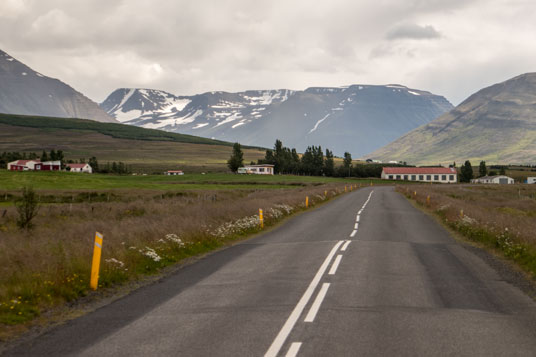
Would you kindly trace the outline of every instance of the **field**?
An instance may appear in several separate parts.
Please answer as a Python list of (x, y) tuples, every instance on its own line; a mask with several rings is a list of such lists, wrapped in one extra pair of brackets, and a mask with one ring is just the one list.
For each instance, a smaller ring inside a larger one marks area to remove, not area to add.
[[(140, 176), (87, 175), (62, 172), (10, 172), (0, 169), (0, 259), (3, 263), (0, 269), (0, 340), (8, 338), (33, 325), (50, 322), (52, 311), (61, 311), (65, 304), (85, 296), (100, 296), (90, 292), (88, 284), (94, 233), (99, 230), (105, 237), (99, 285), (101, 292), (155, 273), (188, 257), (199, 255), (260, 231), (258, 209), (264, 209), (264, 225), (268, 228), (290, 215), (305, 210), (305, 196), (309, 197), (310, 208), (335, 197), (350, 189), (380, 181), (312, 177), (217, 174), (173, 176), (154, 175)], [(33, 221), (34, 229), (24, 231), (17, 226), (18, 215), (14, 202), (19, 197), (22, 186), (33, 186), (40, 202), (38, 214)]]
[(536, 214), (536, 185), (517, 184), (513, 185), (419, 185), (408, 187), (397, 186), (397, 190), (416, 202), (422, 207), (440, 217), (444, 223), (470, 240), (518, 264), (536, 281)]
[[(228, 171), (226, 163), (232, 153), (232, 144), (220, 141), (154, 130), (145, 129), (119, 124), (110, 124), (76, 119), (28, 117), (24, 116), (9, 116), (0, 114), (0, 152), (35, 152), (39, 154), (44, 150), (63, 150), (66, 159), (77, 160), (94, 156), (103, 164), (120, 161), (132, 166), (134, 172), (153, 173), (173, 169), (180, 169), (187, 172), (223, 172)], [(245, 162), (255, 161), (264, 157), (265, 151), (259, 148), (243, 147)]]

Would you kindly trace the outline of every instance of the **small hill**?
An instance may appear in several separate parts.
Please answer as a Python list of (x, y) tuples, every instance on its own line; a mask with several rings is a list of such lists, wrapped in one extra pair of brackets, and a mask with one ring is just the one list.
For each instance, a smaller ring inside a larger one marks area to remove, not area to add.
[(0, 113), (76, 118), (90, 119), (102, 122), (118, 122), (102, 110), (99, 105), (59, 80), (48, 77), (32, 69), (4, 52), (0, 50)]
[(384, 147), (366, 156), (375, 159), (405, 161), (414, 164), (432, 164), (456, 162), (460, 163), (468, 159), (475, 163), (483, 159), (488, 163), (507, 163), (534, 164), (536, 160), (536, 73), (527, 73), (483, 89), (472, 95), (453, 110), (437, 119), (410, 132)]
[(110, 94), (100, 106), (118, 120), (126, 124), (188, 134), (257, 146), (271, 147), (277, 138), (289, 147), (293, 147), (302, 152), (311, 145), (332, 149), (336, 155), (342, 155), (346, 151), (358, 156), (379, 148), (411, 130), (434, 119), (453, 108), (445, 98), (428, 92), (399, 85), (353, 85), (344, 87), (316, 87), (300, 91), (284, 89), (272, 90), (253, 90), (235, 93), (221, 92), (209, 92), (192, 96), (179, 96), (159, 90), (128, 88), (120, 88)]
[[(96, 122), (91, 120), (13, 115), (0, 114), (0, 152), (10, 152), (14, 151), (39, 153), (43, 150), (63, 150), (66, 158), (75, 160), (96, 156), (100, 162), (122, 161), (132, 166), (136, 171), (155, 172), (176, 168), (194, 171), (227, 171), (226, 162), (232, 151), (232, 143), (150, 129), (140, 128), (121, 124)], [(243, 147), (245, 162), (254, 161), (265, 156), (263, 148)]]

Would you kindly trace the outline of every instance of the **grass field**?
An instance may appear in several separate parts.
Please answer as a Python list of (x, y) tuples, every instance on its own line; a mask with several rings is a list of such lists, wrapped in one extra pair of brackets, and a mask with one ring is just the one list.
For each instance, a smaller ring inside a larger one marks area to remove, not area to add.
[(422, 207), (438, 216), (447, 225), (460, 233), (468, 239), (481, 245), (515, 262), (536, 281), (536, 214), (536, 185), (517, 184), (513, 185), (419, 185), (408, 187), (398, 186), (397, 190), (416, 202)]
[(5, 191), (19, 190), (25, 186), (30, 186), (37, 190), (97, 190), (140, 189), (166, 191), (191, 190), (252, 189), (274, 189), (287, 187), (349, 182), (366, 184), (375, 183), (386, 183), (378, 179), (356, 179), (304, 176), (282, 175), (240, 175), (228, 173), (188, 174), (180, 176), (152, 175), (125, 175), (85, 174), (62, 172), (12, 172), (5, 170), (0, 170), (0, 195)]

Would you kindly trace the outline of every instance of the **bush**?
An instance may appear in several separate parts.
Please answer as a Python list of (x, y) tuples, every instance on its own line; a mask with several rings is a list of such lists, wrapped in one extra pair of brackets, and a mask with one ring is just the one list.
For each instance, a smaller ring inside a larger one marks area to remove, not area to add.
[(22, 191), (22, 197), (18, 199), (15, 203), (17, 211), (19, 216), (17, 220), (17, 225), (22, 229), (30, 229), (33, 227), (32, 220), (38, 213), (39, 205), (38, 199), (36, 194), (33, 189), (28, 187), (24, 187)]

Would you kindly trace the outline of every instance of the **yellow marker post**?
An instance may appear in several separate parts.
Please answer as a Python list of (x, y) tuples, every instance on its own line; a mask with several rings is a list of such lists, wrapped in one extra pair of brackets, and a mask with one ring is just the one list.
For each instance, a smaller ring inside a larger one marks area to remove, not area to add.
[(90, 282), (90, 289), (96, 290), (98, 286), (99, 273), (100, 265), (101, 255), (103, 240), (103, 235), (96, 231), (94, 246), (94, 251), (93, 256), (91, 273)]
[(347, 192), (347, 186), (345, 184), (345, 192)]
[(325, 192), (325, 197), (327, 197), (327, 189)]
[(350, 191), (353, 191), (353, 185), (350, 185)]
[(426, 200), (428, 205), (430, 204), (430, 195), (428, 195)]
[(417, 192), (415, 190), (414, 192), (414, 196), (416, 197), (417, 196)]
[(307, 208), (309, 203), (308, 195), (307, 197), (306, 195), (305, 204), (306, 209)]
[(371, 186), (373, 186), (373, 182), (371, 180), (370, 185)]
[(463, 220), (464, 214), (463, 210), (464, 209), (460, 210), (460, 218), (462, 218)]
[(259, 209), (259, 213), (260, 227), (262, 228), (264, 227), (263, 218), (263, 210), (261, 209)]

